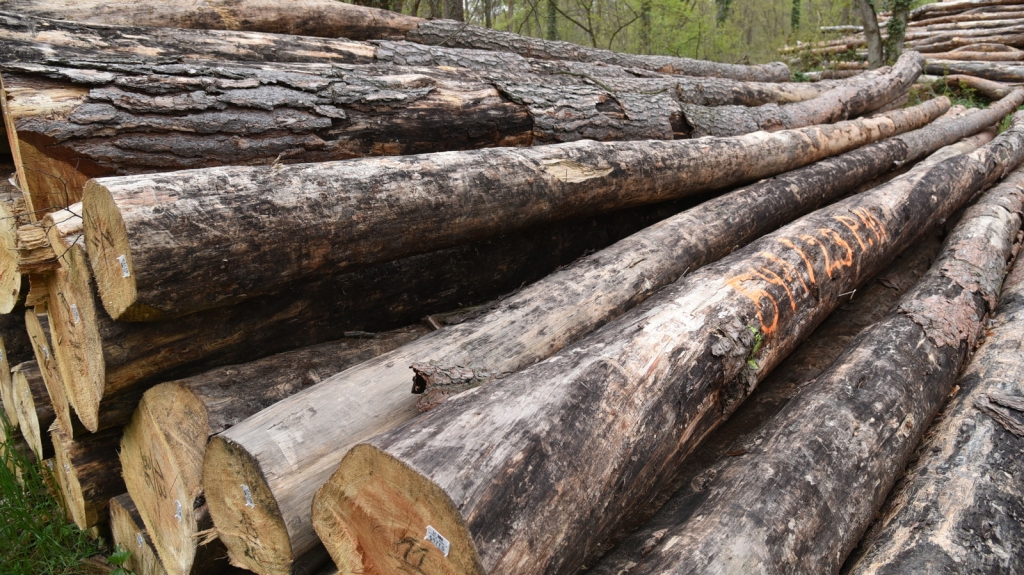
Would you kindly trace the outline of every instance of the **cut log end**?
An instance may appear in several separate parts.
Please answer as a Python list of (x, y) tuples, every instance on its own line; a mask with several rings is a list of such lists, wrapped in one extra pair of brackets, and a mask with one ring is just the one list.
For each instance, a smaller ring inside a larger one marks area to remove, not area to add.
[(99, 516), (95, 509), (90, 509), (83, 496), (82, 486), (71, 460), (71, 456), (67, 448), (71, 441), (58, 430), (53, 430), (51, 436), (55, 451), (54, 460), (58, 486), (64, 503), (64, 507), (69, 517), (80, 529), (85, 530), (94, 525), (99, 520)]
[(126, 493), (112, 499), (110, 503), (110, 526), (114, 544), (132, 552), (124, 567), (141, 575), (164, 575), (166, 572), (156, 555), (135, 504), (130, 495)]
[(18, 220), (6, 204), (0, 201), (0, 313), (10, 313), (15, 306), (21, 294), (22, 275), (18, 269), (17, 232)]
[(1, 335), (0, 337), (0, 402), (2, 402), (3, 409), (8, 421), (13, 429), (17, 429), (19, 424), (18, 416), (15, 406), (13, 391), (13, 381), (6, 348)]
[(411, 570), (425, 574), (484, 574), (484, 570), (469, 532), (452, 502), (440, 487), (398, 460), (370, 445), (363, 444), (352, 449), (326, 485), (313, 500), (313, 525), (341, 572), (401, 573)]
[(233, 565), (267, 575), (291, 575), (292, 552), (289, 535), (277, 502), (254, 457), (235, 443), (219, 436), (214, 436), (208, 444), (204, 462), (203, 484), (209, 508), (221, 540), (227, 548)]
[(109, 190), (94, 181), (89, 181), (86, 186), (83, 203), (85, 237), (100, 298), (109, 315), (116, 320), (150, 321), (160, 319), (160, 314), (137, 309), (137, 291), (128, 234), (121, 214)]
[(35, 357), (42, 371), (43, 380), (53, 408), (58, 427), (68, 436), (73, 436), (73, 423), (70, 412), (70, 408), (50, 342), (48, 318), (39, 316), (34, 310), (30, 309), (26, 313), (26, 327)]
[(15, 408), (18, 413), (19, 427), (29, 446), (38, 459), (42, 460), (52, 456), (53, 452), (48, 432), (49, 426), (54, 422), (54, 412), (48, 398), (42, 374), (37, 362), (31, 361), (17, 365), (12, 369), (13, 391)]

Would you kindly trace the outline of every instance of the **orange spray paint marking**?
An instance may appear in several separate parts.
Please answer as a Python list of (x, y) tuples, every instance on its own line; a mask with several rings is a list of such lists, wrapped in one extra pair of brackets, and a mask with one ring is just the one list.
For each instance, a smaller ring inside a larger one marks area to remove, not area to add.
[(851, 247), (836, 231), (829, 228), (821, 228), (817, 231), (824, 237), (829, 238), (839, 246), (846, 250), (846, 256), (842, 259), (834, 261), (834, 266), (830, 269), (829, 276), (832, 277), (831, 270), (839, 270), (852, 265), (854, 257), (854, 252)]
[(795, 277), (802, 285), (805, 292), (811, 294), (807, 284), (804, 280), (801, 275), (792, 264), (767, 252), (760, 252), (760, 255), (782, 267), (786, 278), (787, 282), (793, 283)]
[(870, 229), (877, 239), (880, 241), (888, 237), (884, 227), (879, 220), (866, 209), (864, 208), (859, 208), (852, 210), (865, 225), (869, 229)]
[(779, 238), (779, 242), (789, 247), (798, 253), (805, 264), (809, 278), (809, 280), (812, 285), (816, 285), (816, 281), (813, 266), (806, 254), (791, 241), (786, 238)]
[(788, 285), (783, 279), (783, 278), (773, 271), (765, 267), (761, 267), (758, 271), (753, 272), (756, 276), (770, 284), (782, 287), (785, 291), (789, 299), (792, 311), (796, 311), (797, 307), (791, 291)]
[[(835, 216), (834, 219), (838, 221), (851, 231), (856, 239), (862, 251), (866, 250), (867, 248), (857, 232), (860, 227), (858, 221), (853, 218), (846, 216)], [(873, 241), (869, 239), (870, 244), (873, 245)]]
[[(750, 289), (743, 286), (743, 282), (754, 279), (750, 274), (744, 274), (730, 279), (725, 283), (736, 291), (751, 300), (755, 307), (760, 327), (760, 331), (767, 337), (771, 335), (777, 327), (779, 314), (779, 310), (777, 302), (773, 295), (763, 288)], [(773, 318), (771, 324), (767, 325), (765, 321), (762, 302), (765, 298), (769, 301), (773, 309)]]
[(809, 243), (817, 245), (823, 256), (825, 261), (825, 270), (830, 279), (832, 279), (832, 265), (827, 247), (821, 243), (818, 239), (813, 236), (807, 235), (803, 235), (799, 237)]

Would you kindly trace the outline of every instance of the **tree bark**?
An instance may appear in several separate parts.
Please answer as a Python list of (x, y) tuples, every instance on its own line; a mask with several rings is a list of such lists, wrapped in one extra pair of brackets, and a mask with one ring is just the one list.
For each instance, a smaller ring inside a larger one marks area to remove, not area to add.
[(869, 0), (856, 0), (856, 5), (863, 23), (865, 36), (868, 47), (868, 55), (869, 67), (874, 68), (882, 66), (884, 62), (883, 58), (881, 33), (878, 24), (874, 9)]
[(978, 8), (1001, 7), (1011, 6), (1015, 9), (1019, 10), (1020, 0), (953, 0), (924, 5), (916, 9), (911, 12), (911, 20), (915, 21), (962, 12)]
[(951, 88), (972, 90), (981, 95), (992, 100), (997, 100), (1003, 98), (1015, 89), (1015, 86), (972, 76), (959, 74), (953, 74), (948, 76), (932, 77), (934, 82), (943, 82)]
[[(334, 274), (353, 265), (377, 263), (454, 245), (571, 214), (579, 216), (688, 196), (777, 174), (895, 133), (893, 120), (886, 116), (784, 132), (688, 141), (599, 143), (590, 141), (526, 149), (496, 149), (395, 158), (260, 168), (229, 167), (156, 175), (103, 178), (91, 181), (83, 202), (86, 239), (104, 308), (117, 320), (142, 321), (179, 316), (280, 289), (280, 282)], [(174, 189), (175, 194), (155, 196), (153, 189)], [(392, 232), (397, 225), (405, 231), (398, 238)], [(892, 118), (907, 117), (904, 112), (891, 112)]]
[(963, 13), (947, 16), (941, 16), (910, 22), (908, 26), (914, 28), (924, 28), (935, 25), (952, 23), (971, 22), (980, 22), (996, 20), (1019, 20), (1024, 17), (1024, 9), (1018, 5), (1004, 7), (1011, 9), (1010, 11), (990, 12), (976, 12), (968, 11)]
[(1024, 66), (1018, 66), (988, 62), (971, 62), (928, 60), (925, 66), (926, 73), (937, 75), (958, 74), (972, 76), (992, 81), (1017, 83), (1024, 82)]
[(48, 432), (50, 426), (55, 420), (55, 413), (45, 386), (41, 371), (36, 360), (16, 365), (12, 370), (13, 388), (13, 399), (18, 416), (19, 428), (38, 460), (42, 460), (53, 456), (53, 448)]
[(907, 43), (908, 48), (926, 55), (930, 53), (956, 50), (964, 46), (975, 44), (981, 41), (988, 43), (998, 43), (1015, 47), (1024, 47), (1024, 32), (1014, 34), (988, 35), (973, 35), (969, 36), (949, 35), (936, 36), (925, 40), (917, 40)]
[[(664, 533), (664, 542), (647, 553), (641, 564), (625, 573), (708, 573), (734, 569), (745, 572), (778, 573), (836, 573), (873, 519), (927, 427), (948, 394), (982, 329), (987, 312), (994, 306), (1021, 223), (1023, 172), (1019, 171), (966, 211), (933, 267), (886, 318), (866, 329), (839, 359), (807, 386), (758, 432), (760, 441), (749, 446), (747, 453), (720, 466), (688, 521), (681, 521)], [(938, 572), (934, 564), (921, 571), (902, 564), (899, 572)], [(956, 570), (975, 570), (977, 565), (958, 564)]]
[(301, 0), (284, 5), (262, 0), (230, 2), (208, 0), (190, 5), (179, 3), (133, 10), (134, 6), (112, 4), (107, 0), (84, 1), (73, 5), (48, 6), (36, 0), (6, 0), (0, 7), (7, 11), (40, 17), (115, 25), (238, 30), (319, 36), (333, 38), (406, 40), (432, 46), (445, 46), (512, 53), (534, 58), (602, 63), (693, 76), (711, 76), (750, 81), (789, 81), (789, 68), (781, 62), (751, 66), (725, 64), (668, 56), (631, 55), (555, 41), (521, 36), (517, 34), (474, 26), (453, 20), (426, 20), (379, 10), (326, 0)]
[(111, 499), (109, 504), (110, 518), (110, 528), (115, 548), (122, 548), (132, 553), (122, 567), (140, 575), (167, 575), (155, 552), (151, 541), (134, 502), (127, 492)]
[(56, 428), (50, 433), (55, 452), (55, 466), (62, 470), (56, 474), (60, 491), (70, 517), (80, 529), (85, 530), (108, 520), (108, 504), (110, 499), (126, 491), (121, 474), (117, 454), (121, 433), (121, 429), (111, 429), (95, 434), (83, 434), (77, 439), (69, 438)]
[(908, 90), (921, 73), (923, 59), (918, 53), (908, 53), (890, 70), (881, 75), (851, 81), (833, 89), (817, 98), (798, 103), (782, 105), (766, 105), (756, 108), (732, 106), (704, 107), (682, 104), (684, 120), (689, 129), (686, 133), (691, 137), (716, 136), (731, 136), (763, 130), (770, 131), (795, 128), (810, 125), (831, 123), (857, 116), (880, 107), (895, 99)]
[[(351, 366), (386, 352), (425, 334), (429, 329), (420, 325), (362, 338), (341, 340), (279, 354), (249, 363), (218, 368), (186, 379), (160, 384), (146, 391), (124, 433), (120, 453), (123, 476), (129, 492), (139, 503), (139, 511), (165, 568), (172, 574), (204, 573), (210, 569), (196, 569), (196, 554), (207, 545), (200, 545), (201, 532), (213, 527), (206, 507), (201, 478), (203, 456), (209, 437), (224, 430), (278, 401)], [(227, 567), (223, 544), (218, 546), (222, 560), (220, 567)]]
[(313, 282), (289, 285), (283, 293), (254, 298), (241, 305), (220, 308), (171, 321), (136, 324), (112, 321), (102, 310), (89, 283), (84, 253), (78, 246), (69, 253), (73, 265), (55, 275), (50, 311), (57, 357), (70, 402), (86, 428), (93, 431), (127, 423), (143, 392), (156, 382), (190, 376), (217, 366), (250, 361), (275, 353), (346, 337), (346, 333), (357, 331), (375, 332), (407, 325), (426, 315), (490, 300), (537, 279), (593, 249), (598, 249), (680, 210), (679, 205), (652, 206), (527, 229), (521, 232), (381, 264)]
[[(839, 298), (878, 271), (931, 225), (949, 216), (975, 192), (1024, 160), (1024, 126), (1015, 126), (984, 148), (824, 208), (685, 278), (568, 350), (493, 385), (480, 387), (404, 426), (352, 448), (314, 502), (320, 537), (330, 542), (339, 568), (395, 571), (410, 563), (424, 573), (571, 573), (584, 565), (625, 512), (649, 498), (700, 440), (730, 413), (769, 371), (839, 303)], [(580, 458), (579, 453), (599, 453), (602, 457)]]
[[(928, 127), (915, 137), (907, 134), (894, 141), (887, 141), (748, 187), (660, 223), (531, 286), (480, 318), (435, 333), (371, 362), (367, 362), (268, 409), (212, 440), (204, 466), (204, 481), (212, 514), (235, 562), (262, 573), (284, 573), (319, 545), (310, 526), (309, 510), (313, 487), (323, 483), (339, 462), (347, 446), (411, 418), (417, 411), (414, 396), (398, 401), (410, 375), (405, 367), (413, 363), (461, 366), (495, 374), (511, 373), (545, 358), (643, 300), (684, 273), (708, 263), (811, 208), (806, 199), (824, 202), (847, 191), (862, 178), (870, 179), (863, 169), (888, 170), (898, 158), (888, 156), (909, 141), (915, 158), (928, 152), (919, 143), (943, 141), (940, 128)], [(280, 421), (291, 420), (325, 397), (360, 397), (339, 407), (344, 413), (320, 408), (313, 417), (303, 417), (304, 434), (331, 439), (298, 445), (272, 433)], [(245, 484), (260, 504), (248, 508), (241, 499), (238, 484)], [(377, 390), (373, 397), (354, 392), (372, 384)], [(851, 174), (851, 180), (836, 179), (836, 174)], [(803, 200), (789, 195), (800, 189)], [(1002, 107), (1017, 105), (1008, 101)]]
[(1020, 51), (1014, 52), (981, 52), (959, 51), (929, 53), (929, 59), (938, 60), (979, 61), (991, 61), (995, 62), (1004, 61), (1024, 61), (1024, 52)]

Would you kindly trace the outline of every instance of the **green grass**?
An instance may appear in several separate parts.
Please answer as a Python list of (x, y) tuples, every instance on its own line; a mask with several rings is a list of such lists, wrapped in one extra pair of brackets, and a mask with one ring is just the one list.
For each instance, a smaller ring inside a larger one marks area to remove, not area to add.
[[(100, 542), (90, 540), (86, 534), (65, 520), (62, 508), (47, 485), (52, 478), (48, 469), (41, 468), (7, 441), (0, 443), (0, 573), (14, 575), (58, 575), (82, 573), (81, 561), (101, 553)], [(4, 428), (3, 438), (11, 436), (6, 418), (0, 412), (0, 423)]]

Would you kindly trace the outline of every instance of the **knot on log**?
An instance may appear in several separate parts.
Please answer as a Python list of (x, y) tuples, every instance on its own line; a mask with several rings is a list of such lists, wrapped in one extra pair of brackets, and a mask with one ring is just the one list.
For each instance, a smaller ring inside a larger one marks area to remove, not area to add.
[(417, 407), (420, 412), (426, 412), (445, 402), (451, 396), (504, 377), (507, 373), (496, 372), (481, 368), (475, 368), (451, 364), (446, 364), (433, 361), (427, 364), (414, 364), (410, 366), (414, 373), (412, 394), (424, 394), (417, 402)]

